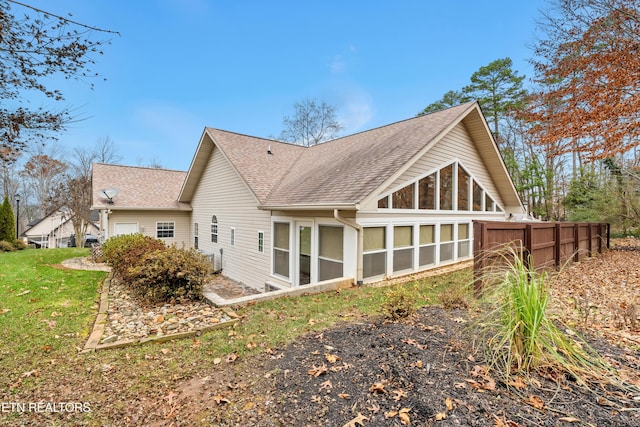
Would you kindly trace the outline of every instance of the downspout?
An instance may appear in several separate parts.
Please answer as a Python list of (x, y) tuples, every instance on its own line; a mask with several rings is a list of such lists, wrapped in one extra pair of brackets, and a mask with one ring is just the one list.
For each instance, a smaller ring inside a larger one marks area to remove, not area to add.
[(339, 209), (334, 209), (334, 218), (339, 222), (350, 227), (354, 228), (357, 232), (357, 246), (356, 269), (357, 269), (356, 276), (356, 283), (359, 287), (363, 285), (363, 268), (362, 264), (363, 242), (363, 237), (362, 226), (355, 221), (347, 218), (341, 217)]

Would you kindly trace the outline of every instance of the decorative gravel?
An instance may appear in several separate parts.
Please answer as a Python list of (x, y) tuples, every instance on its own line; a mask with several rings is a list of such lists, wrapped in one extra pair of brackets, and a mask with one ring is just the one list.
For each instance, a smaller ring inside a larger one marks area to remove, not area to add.
[(121, 281), (113, 279), (109, 288), (109, 299), (108, 318), (100, 344), (105, 344), (125, 340), (161, 337), (169, 334), (196, 331), (224, 322), (231, 321), (230, 316), (224, 311), (205, 302), (194, 302), (143, 307), (131, 296), (126, 287)]

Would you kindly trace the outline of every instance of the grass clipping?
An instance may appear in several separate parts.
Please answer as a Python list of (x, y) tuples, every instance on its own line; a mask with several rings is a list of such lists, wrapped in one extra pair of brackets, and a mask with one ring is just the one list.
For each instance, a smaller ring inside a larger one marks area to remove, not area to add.
[(500, 252), (500, 261), (483, 276), (483, 280), (490, 309), (482, 318), (480, 322), (487, 361), (491, 368), (504, 376), (505, 384), (509, 384), (512, 376), (537, 372), (546, 376), (559, 379), (568, 378), (593, 391), (606, 385), (629, 391), (629, 385), (622, 382), (614, 369), (574, 332), (567, 329), (567, 334), (547, 315), (547, 307), (549, 296), (547, 285), (547, 273), (537, 273), (532, 267), (533, 261), (529, 256), (526, 263), (518, 250), (512, 247)]

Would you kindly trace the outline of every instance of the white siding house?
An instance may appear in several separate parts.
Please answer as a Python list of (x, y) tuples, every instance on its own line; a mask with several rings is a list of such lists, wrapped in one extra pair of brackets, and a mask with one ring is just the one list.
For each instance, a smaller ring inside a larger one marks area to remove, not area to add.
[[(96, 166), (99, 175), (107, 165), (94, 165), (94, 204), (110, 214), (109, 223), (141, 224), (152, 219), (163, 222), (172, 211), (181, 222), (188, 222), (189, 234), (176, 234), (175, 239), (213, 256), (216, 267), (230, 278), (260, 290), (291, 287), (345, 278), (361, 283), (412, 273), (469, 259), (473, 256), (473, 219), (500, 220), (522, 218), (526, 214), (478, 105), (474, 102), (392, 124), (309, 147), (305, 147), (205, 127), (188, 173), (172, 175), (181, 188), (172, 187), (173, 199), (164, 200), (165, 211), (152, 210), (152, 203), (143, 208), (130, 207), (117, 213), (117, 195), (109, 205), (96, 189)], [(141, 188), (152, 180), (139, 177), (136, 182)], [(112, 186), (102, 178), (99, 186)], [(147, 193), (144, 187), (130, 192)]]

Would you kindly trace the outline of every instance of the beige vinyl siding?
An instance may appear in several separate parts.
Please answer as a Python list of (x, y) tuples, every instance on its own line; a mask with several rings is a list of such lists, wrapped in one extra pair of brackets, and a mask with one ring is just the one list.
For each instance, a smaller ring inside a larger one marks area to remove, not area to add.
[[(192, 217), (190, 246), (193, 246), (193, 223), (198, 223), (199, 235), (199, 248), (202, 252), (213, 254), (216, 268), (222, 268), (222, 274), (247, 285), (262, 290), (270, 274), (271, 244), (271, 231), (270, 212), (257, 209), (258, 202), (236, 171), (226, 159), (220, 150), (215, 146), (191, 200), (193, 211)], [(218, 232), (218, 243), (212, 243), (210, 230), (212, 215), (217, 216)], [(258, 231), (264, 232), (264, 252), (258, 252)], [(231, 228), (235, 228), (235, 246), (230, 246)], [(219, 249), (223, 249), (222, 259)]]
[(419, 159), (384, 191), (390, 191), (399, 187), (431, 171), (435, 171), (441, 167), (456, 160), (467, 170), (492, 197), (499, 205), (505, 207), (489, 172), (482, 161), (480, 156), (467, 131), (463, 124), (459, 124), (454, 128), (448, 134), (426, 153), (423, 157)]
[(181, 247), (183, 242), (188, 248), (191, 234), (190, 225), (190, 211), (184, 211), (145, 210), (129, 211), (125, 211), (113, 210), (108, 219), (108, 236), (114, 236), (116, 223), (137, 223), (138, 227), (138, 232), (144, 235), (156, 238), (156, 226), (157, 222), (174, 222), (174, 237), (160, 239), (169, 245), (174, 243)]

